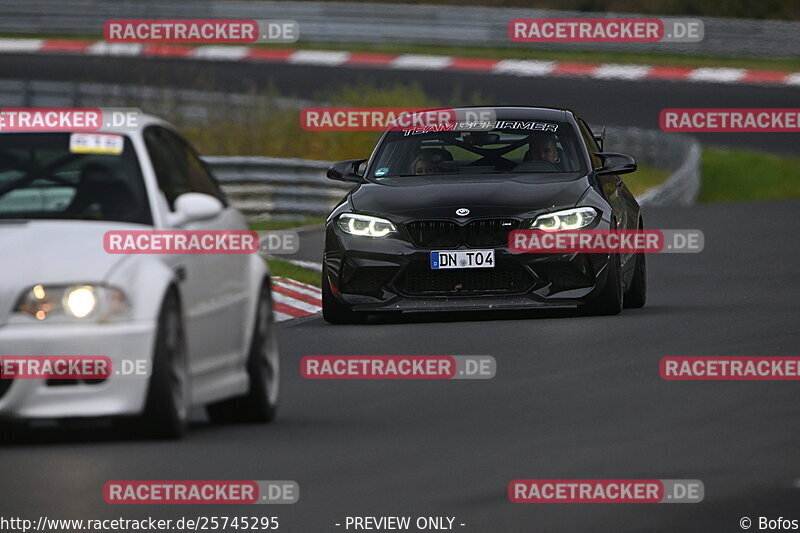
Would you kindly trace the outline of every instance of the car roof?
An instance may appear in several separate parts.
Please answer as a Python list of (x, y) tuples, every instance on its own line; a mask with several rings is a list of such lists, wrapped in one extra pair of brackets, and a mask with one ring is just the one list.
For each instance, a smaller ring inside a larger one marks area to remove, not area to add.
[(570, 109), (549, 107), (513, 106), (464, 106), (452, 108), (459, 110), (482, 111), (493, 111), (499, 119), (505, 120), (510, 119), (528, 119), (551, 120), (564, 120), (567, 114), (574, 114)]
[[(96, 131), (74, 130), (69, 129), (42, 131), (34, 131), (0, 130), (0, 134), (27, 133), (70, 133), (79, 131), (82, 133), (102, 133), (131, 134), (142, 131), (145, 128), (152, 125), (159, 125), (175, 130), (173, 126), (164, 120), (156, 116), (141, 112), (142, 111), (138, 111), (136, 127), (132, 128), (126, 127), (111, 127), (105, 126)], [(123, 111), (123, 108), (117, 108), (118, 110)], [(136, 110), (131, 108), (130, 111)]]
[(114, 133), (119, 133), (123, 134), (138, 130), (141, 131), (148, 126), (155, 125), (165, 126), (171, 129), (175, 129), (171, 125), (161, 118), (155, 116), (140, 112), (138, 116), (137, 126), (134, 130), (127, 128), (104, 127), (99, 131), (103, 132)]
[[(498, 120), (534, 120), (557, 121), (565, 121), (568, 114), (575, 115), (572, 110), (563, 108), (520, 106), (458, 106), (439, 109), (450, 109), (459, 111), (492, 112)], [(417, 113), (423, 113), (426, 111), (420, 111)]]

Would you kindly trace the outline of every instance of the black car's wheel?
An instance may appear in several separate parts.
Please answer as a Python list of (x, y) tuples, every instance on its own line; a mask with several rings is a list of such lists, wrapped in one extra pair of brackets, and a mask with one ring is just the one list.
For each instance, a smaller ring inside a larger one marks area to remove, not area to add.
[(249, 390), (245, 395), (208, 405), (206, 409), (212, 423), (233, 423), (237, 422), (256, 423), (268, 423), (275, 419), (279, 402), (280, 368), (279, 350), (274, 325), (274, 317), (272, 306), (270, 280), (265, 280), (260, 293), (247, 364), (247, 370), (249, 381)]
[(185, 433), (188, 426), (188, 416), (190, 404), (190, 390), (187, 355), (183, 322), (179, 301), (175, 290), (170, 290), (163, 301), (159, 317), (148, 393), (144, 411), (140, 421), (146, 430), (154, 436), (162, 438), (180, 438)]
[(635, 256), (635, 261), (634, 274), (632, 278), (630, 286), (624, 295), (624, 308), (643, 308), (646, 302), (647, 285), (646, 274), (646, 262), (645, 258), (646, 254), (638, 252)]
[(334, 296), (331, 291), (328, 279), (327, 269), (323, 266), (322, 281), (322, 303), (323, 317), (325, 321), (331, 324), (357, 324), (366, 322), (366, 314), (353, 311), (338, 301)]
[(595, 300), (590, 305), (590, 310), (592, 314), (601, 315), (615, 315), (620, 313), (622, 309), (623, 299), (623, 287), (620, 254), (610, 254), (607, 266), (607, 271), (605, 284)]
[(26, 428), (20, 423), (18, 421), (1, 419), (0, 422), (0, 443), (7, 442), (12, 442), (17, 439), (19, 434)]

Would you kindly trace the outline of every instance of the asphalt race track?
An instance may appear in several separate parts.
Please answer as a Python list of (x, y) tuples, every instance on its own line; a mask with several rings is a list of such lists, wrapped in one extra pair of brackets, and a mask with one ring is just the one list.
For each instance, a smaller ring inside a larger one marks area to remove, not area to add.
[[(455, 516), (456, 532), (737, 531), (742, 516), (800, 519), (800, 391), (797, 382), (682, 382), (661, 380), (657, 365), (663, 356), (797, 356), (800, 343), (800, 250), (797, 230), (800, 201), (738, 204), (703, 204), (685, 208), (648, 208), (644, 218), (648, 228), (702, 229), (706, 248), (699, 254), (650, 254), (648, 306), (612, 317), (587, 317), (568, 311), (551, 312), (418, 315), (357, 326), (330, 326), (317, 316), (279, 325), (283, 365), (282, 409), (272, 426), (210, 426), (198, 410), (190, 435), (179, 443), (132, 439), (100, 424), (66, 429), (43, 428), (6, 435), (0, 447), (0, 515), (28, 518), (119, 518), (279, 515), (283, 532), (339, 532), (346, 516)], [(658, 128), (658, 112), (665, 107), (797, 107), (797, 88), (680, 83), (521, 78), (450, 72), (417, 72), (304, 66), (56, 56), (3, 55), (0, 59), (0, 78), (67, 80), (222, 88), (233, 91), (274, 86), (283, 94), (313, 99), (323, 89), (361, 81), (386, 86), (416, 81), (430, 94), (446, 100), (457, 85), (468, 98), (473, 89), (490, 103), (565, 106), (581, 111), (590, 122)], [(104, 503), (102, 489), (107, 481), (128, 479), (235, 479), (296, 480), (300, 486), (300, 502), (284, 506), (115, 506)], [(519, 478), (701, 479), (705, 485), (704, 503), (675, 505), (635, 504), (549, 505), (511, 504), (506, 496), (509, 481)], [(300, 378), (299, 359), (306, 355), (494, 355), (498, 374), (493, 380), (419, 381), (313, 381)], [(702, 142), (797, 154), (798, 134), (707, 134)], [(321, 234), (303, 233), (301, 258), (320, 261)]]
[[(797, 356), (800, 255), (795, 227), (800, 202), (702, 205), (681, 209), (651, 208), (644, 213), (650, 228), (698, 228), (705, 232), (706, 249), (698, 254), (649, 255), (649, 305), (614, 317), (586, 317), (567, 312), (420, 316), (359, 326), (329, 326), (317, 317), (288, 322), (280, 330), (285, 379), (282, 411), (275, 426), (209, 426), (199, 414), (186, 441), (166, 442), (124, 439), (110, 429), (39, 430), (20, 435), (0, 448), (0, 510), (7, 516), (65, 518), (125, 518), (279, 514), (282, 531), (312, 532), (339, 531), (346, 515), (456, 516), (456, 531), (738, 531), (741, 516), (800, 517), (800, 390), (795, 382), (680, 382), (660, 380), (657, 363), (665, 355)], [(103, 483), (116, 479), (290, 479), (300, 482), (301, 501), (291, 506), (111, 506), (102, 501)], [(511, 504), (505, 496), (509, 480), (527, 478), (620, 478), (701, 479), (705, 485), (705, 502), (698, 504), (605, 505)], [(495, 380), (419, 381), (312, 381), (299, 378), (299, 358), (317, 354), (494, 355), (498, 368)]]
[[(654, 81), (605, 81), (575, 78), (542, 78), (443, 71), (414, 71), (273, 63), (223, 62), (115, 57), (111, 58), (62, 55), (4, 55), (0, 59), (0, 79), (67, 80), (225, 90), (235, 92), (275, 88), (281, 95), (312, 99), (324, 98), (325, 91), (346, 85), (361, 84), (371, 87), (392, 87), (398, 84), (419, 84), (427, 94), (448, 105), (482, 103), (493, 105), (535, 105), (573, 108), (590, 123), (658, 129), (659, 112), (665, 108), (706, 107), (710, 108), (749, 107), (792, 108), (797, 106), (799, 88), (790, 86), (766, 87), (748, 85)], [(800, 133), (704, 133), (700, 138), (703, 143), (761, 150), (775, 153), (796, 154), (800, 143)], [(457, 86), (464, 101), (451, 102)]]

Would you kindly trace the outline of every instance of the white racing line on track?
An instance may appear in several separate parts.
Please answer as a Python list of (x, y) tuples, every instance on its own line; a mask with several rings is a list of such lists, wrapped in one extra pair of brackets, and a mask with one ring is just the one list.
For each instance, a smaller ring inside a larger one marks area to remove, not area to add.
[(292, 319), (313, 315), (321, 311), (321, 290), (317, 287), (288, 278), (272, 277), (272, 289), (273, 307), (276, 323)]

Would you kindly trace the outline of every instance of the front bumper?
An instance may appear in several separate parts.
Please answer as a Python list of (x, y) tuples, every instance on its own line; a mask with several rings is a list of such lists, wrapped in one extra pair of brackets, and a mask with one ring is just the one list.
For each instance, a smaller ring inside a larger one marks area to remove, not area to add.
[[(10, 419), (41, 419), (133, 415), (142, 413), (150, 379), (146, 376), (117, 376), (112, 374), (107, 380), (92, 384), (81, 382), (65, 384), (55, 384), (44, 379), (15, 379), (0, 390), (0, 417)], [(108, 324), (7, 324), (0, 327), (0, 355), (25, 356), (103, 355), (110, 358), (113, 369), (119, 369), (123, 360), (143, 360), (151, 362), (156, 332), (156, 323), (152, 321)]]
[[(573, 307), (591, 302), (604, 285), (609, 257), (605, 254), (513, 254), (505, 247), (480, 247), (495, 250), (495, 267), (491, 269), (459, 269), (431, 270), (430, 265), (430, 248), (421, 248), (402, 238), (374, 239), (348, 235), (329, 225), (326, 238), (325, 267), (333, 296), (353, 310), (362, 312), (503, 309), (523, 309)], [(455, 249), (471, 249), (464, 246)]]

